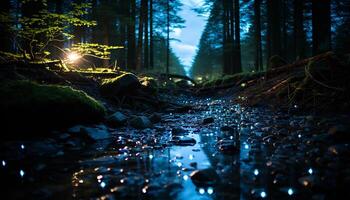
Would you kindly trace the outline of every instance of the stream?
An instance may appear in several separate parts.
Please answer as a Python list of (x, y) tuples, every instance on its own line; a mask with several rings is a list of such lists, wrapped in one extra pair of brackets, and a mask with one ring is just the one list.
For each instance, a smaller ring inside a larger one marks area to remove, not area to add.
[(60, 142), (62, 138), (47, 139), (39, 142), (33, 141), (9, 142), (1, 148), (1, 175), (5, 193), (13, 199), (180, 199), (192, 200), (208, 199), (340, 199), (346, 190), (345, 184), (350, 180), (349, 161), (350, 150), (348, 144), (332, 142), (326, 129), (338, 119), (321, 120), (314, 116), (304, 115), (294, 115), (292, 109), (289, 113), (271, 110), (265, 107), (245, 108), (233, 102), (230, 97), (207, 98), (201, 97), (182, 96), (175, 99), (179, 103), (192, 106), (191, 110), (185, 113), (161, 113), (162, 121), (150, 129), (138, 130), (127, 127), (109, 129), (113, 137), (106, 140), (102, 140), (83, 148), (73, 147), (68, 148)]

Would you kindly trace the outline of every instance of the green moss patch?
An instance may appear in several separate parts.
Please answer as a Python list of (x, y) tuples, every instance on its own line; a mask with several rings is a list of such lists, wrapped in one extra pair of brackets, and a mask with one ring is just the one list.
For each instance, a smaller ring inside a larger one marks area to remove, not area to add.
[(103, 80), (101, 86), (101, 93), (105, 96), (117, 96), (122, 95), (126, 93), (134, 92), (141, 87), (141, 84), (136, 75), (130, 73), (126, 73), (117, 77)]
[(67, 86), (47, 85), (41, 85), (28, 81), (13, 81), (9, 82), (3, 82), (0, 87), (0, 110), (6, 130), (10, 132), (26, 132), (22, 135), (27, 135), (36, 134), (32, 132), (27, 131), (40, 130), (51, 130), (57, 128), (65, 127), (79, 123), (84, 123), (95, 122), (104, 118), (105, 112), (103, 105), (85, 93)]

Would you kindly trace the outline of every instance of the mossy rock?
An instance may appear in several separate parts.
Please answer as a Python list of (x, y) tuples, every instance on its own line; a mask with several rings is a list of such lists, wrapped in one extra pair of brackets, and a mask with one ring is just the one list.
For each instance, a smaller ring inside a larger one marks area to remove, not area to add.
[(270, 56), (269, 63), (268, 67), (271, 69), (278, 68), (287, 64), (287, 63), (282, 57), (278, 55), (275, 55), (271, 57)]
[(140, 82), (144, 89), (145, 90), (150, 93), (155, 94), (158, 92), (159, 87), (158, 83), (156, 79), (152, 77), (147, 77), (147, 76), (142, 78), (141, 77)]
[[(18, 135), (16, 134), (12, 136), (24, 136), (29, 137), (36, 136), (38, 132), (45, 132), (49, 130), (63, 128), (79, 123), (89, 123), (96, 122), (103, 119), (106, 111), (103, 105), (82, 91), (76, 90), (68, 86), (48, 85), (41, 85), (28, 81), (13, 81), (9, 82), (3, 82), (0, 87), (0, 112), (2, 115), (4, 127), (7, 132), (14, 133), (21, 133)], [(1, 137), (7, 137), (5, 134)]]
[(141, 84), (137, 76), (131, 73), (125, 73), (115, 78), (103, 80), (100, 89), (101, 89), (101, 93), (105, 96), (115, 96), (126, 95), (124, 94), (135, 92), (137, 89), (141, 88)]

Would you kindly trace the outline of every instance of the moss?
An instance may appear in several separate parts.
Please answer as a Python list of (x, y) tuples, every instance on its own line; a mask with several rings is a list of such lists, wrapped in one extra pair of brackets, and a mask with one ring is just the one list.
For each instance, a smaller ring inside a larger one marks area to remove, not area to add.
[(116, 96), (127, 93), (128, 92), (133, 92), (137, 89), (141, 87), (141, 83), (139, 81), (137, 76), (131, 73), (125, 73), (115, 78), (105, 79), (103, 80), (101, 86), (101, 93), (106, 96)]
[(49, 130), (57, 128), (66, 127), (79, 123), (95, 122), (102, 119), (105, 114), (105, 109), (103, 105), (82, 91), (76, 90), (68, 86), (48, 85), (41, 85), (28, 81), (12, 81), (1, 84), (0, 89), (0, 111), (4, 118), (3, 120), (7, 130), (12, 131)]

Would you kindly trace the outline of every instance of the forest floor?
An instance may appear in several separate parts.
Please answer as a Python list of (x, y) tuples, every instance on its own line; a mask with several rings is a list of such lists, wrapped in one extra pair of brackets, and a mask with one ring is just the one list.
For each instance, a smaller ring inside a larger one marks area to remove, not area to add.
[[(261, 84), (260, 80), (269, 76), (247, 77), (238, 81), (233, 76), (234, 84), (222, 85), (196, 89), (187, 85), (188, 80), (158, 86), (155, 92), (155, 80), (149, 77), (138, 78), (131, 74), (124, 74), (106, 82), (94, 78), (82, 76), (78, 73), (55, 73), (45, 70), (32, 70), (17, 68), (15, 73), (11, 70), (0, 71), (5, 85), (11, 81), (19, 79), (21, 84), (2, 88), (1, 98), (13, 88), (23, 87), (23, 79), (48, 84), (55, 84), (55, 90), (73, 102), (66, 101), (62, 109), (69, 105), (68, 111), (62, 112), (52, 106), (52, 102), (62, 101), (59, 96), (52, 93), (39, 93), (34, 90), (48, 91), (53, 88), (29, 84), (31, 92), (39, 96), (44, 107), (36, 103), (38, 96), (31, 97), (32, 93), (25, 93), (30, 100), (30, 109), (25, 107), (26, 101), (19, 101), (23, 107), (9, 111), (15, 112), (15, 123), (3, 124), (5, 132), (0, 136), (4, 138), (0, 145), (1, 176), (4, 181), (3, 188), (5, 199), (185, 199), (295, 199), (349, 199), (348, 186), (350, 182), (350, 117), (348, 113), (331, 111), (319, 113), (307, 109), (310, 105), (298, 100), (296, 106), (273, 101), (274, 107), (268, 101), (281, 95), (272, 88), (281, 88), (285, 92), (285, 79), (291, 72), (279, 74)], [(68, 127), (51, 131), (35, 130), (32, 126), (46, 127), (44, 118), (58, 123), (68, 121), (70, 113), (75, 116), (73, 111), (81, 109), (97, 109), (96, 113), (101, 114), (101, 105), (106, 108), (107, 117), (93, 123), (74, 123)], [(305, 92), (319, 90), (309, 78), (309, 76), (298, 76), (289, 84), (294, 85), (296, 79), (311, 87), (287, 86), (292, 89)], [(75, 90), (56, 88), (57, 84), (66, 85), (83, 91), (102, 103), (100, 105)], [(104, 96), (104, 92), (110, 93), (127, 86), (127, 95), (118, 96)], [(1, 106), (12, 105), (16, 94), (7, 101), (2, 99)], [(348, 101), (333, 107), (340, 108), (348, 107)], [(33, 112), (43, 114), (42, 118), (27, 113)], [(52, 112), (65, 115), (57, 117), (52, 116)], [(44, 101), (47, 95), (56, 97)], [(343, 100), (334, 98), (335, 102)], [(77, 99), (69, 97), (77, 95)], [(258, 101), (261, 97), (265, 101)]]

